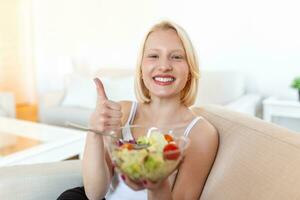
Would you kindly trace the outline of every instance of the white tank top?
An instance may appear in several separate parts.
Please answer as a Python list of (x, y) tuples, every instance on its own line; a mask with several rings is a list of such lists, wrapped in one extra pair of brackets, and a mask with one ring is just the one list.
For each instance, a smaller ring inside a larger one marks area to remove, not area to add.
[[(118, 175), (119, 184), (114, 190), (111, 186), (111, 188), (106, 197), (107, 200), (120, 200), (118, 199), (127, 200), (147, 200), (147, 190), (135, 191), (133, 190), (124, 183)], [(128, 126), (132, 124), (136, 113), (137, 107), (137, 102), (132, 102), (132, 104), (129, 116), (125, 126)], [(198, 120), (202, 118), (203, 117), (198, 116), (192, 120), (187, 127), (184, 132), (184, 136), (188, 138), (190, 131), (197, 122)], [(124, 140), (129, 140), (133, 139), (133, 136), (130, 130), (131, 129), (124, 129), (122, 132), (122, 136)]]

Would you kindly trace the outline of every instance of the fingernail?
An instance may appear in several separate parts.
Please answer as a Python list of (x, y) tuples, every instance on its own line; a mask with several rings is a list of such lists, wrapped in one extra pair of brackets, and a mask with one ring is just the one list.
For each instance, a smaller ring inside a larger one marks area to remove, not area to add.
[(93, 80), (96, 85), (98, 86), (98, 78), (94, 78)]
[(147, 181), (145, 180), (143, 180), (143, 184), (146, 185), (147, 185)]
[(121, 177), (124, 182), (125, 180), (126, 179), (124, 175), (122, 173)]
[(96, 84), (96, 88), (98, 86), (97, 83), (96, 78), (93, 79), (95, 86)]

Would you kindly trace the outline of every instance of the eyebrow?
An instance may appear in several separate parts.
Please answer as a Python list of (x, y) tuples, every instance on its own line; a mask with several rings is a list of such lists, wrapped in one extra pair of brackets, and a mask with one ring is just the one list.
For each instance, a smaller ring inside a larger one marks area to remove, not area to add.
[[(145, 51), (161, 51), (161, 49), (153, 48), (151, 49), (145, 49)], [(182, 52), (184, 53), (184, 50), (182, 49), (175, 49), (171, 51), (174, 52), (179, 52), (177, 51)]]

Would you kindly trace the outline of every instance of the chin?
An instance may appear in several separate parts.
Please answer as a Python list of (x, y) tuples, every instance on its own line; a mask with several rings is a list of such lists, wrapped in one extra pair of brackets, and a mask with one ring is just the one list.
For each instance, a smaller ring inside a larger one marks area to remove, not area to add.
[(175, 94), (177, 93), (171, 92), (155, 92), (154, 94), (153, 92), (151, 96), (154, 96), (158, 98), (171, 98), (177, 95)]

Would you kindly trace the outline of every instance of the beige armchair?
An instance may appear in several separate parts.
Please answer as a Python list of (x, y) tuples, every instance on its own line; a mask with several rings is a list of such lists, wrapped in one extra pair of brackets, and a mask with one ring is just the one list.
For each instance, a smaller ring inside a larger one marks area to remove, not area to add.
[[(278, 200), (286, 199), (291, 200), (300, 199), (300, 134), (263, 121), (247, 115), (231, 111), (218, 106), (207, 106), (204, 108), (193, 108), (196, 113), (205, 117), (218, 129), (220, 140), (219, 148), (215, 162), (211, 170), (200, 199), (205, 200)], [(80, 161), (66, 161), (58, 163), (31, 165), (0, 168), (0, 199), (4, 199), (8, 200), (13, 199), (31, 200), (38, 199), (54, 199), (65, 190), (69, 188), (82, 185)]]

